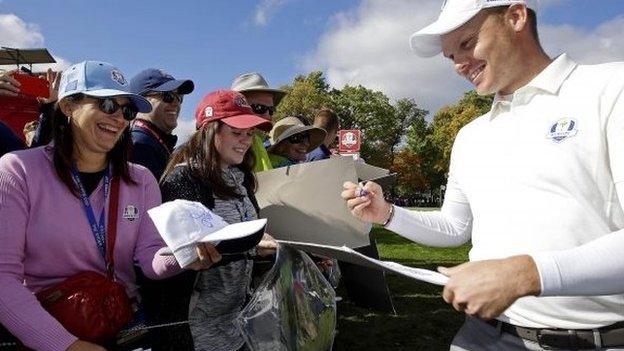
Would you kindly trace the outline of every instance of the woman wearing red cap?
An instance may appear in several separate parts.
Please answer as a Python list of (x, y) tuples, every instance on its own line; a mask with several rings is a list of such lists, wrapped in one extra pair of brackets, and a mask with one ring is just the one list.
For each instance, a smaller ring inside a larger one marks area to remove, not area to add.
[[(174, 154), (165, 171), (161, 186), (164, 201), (183, 199), (200, 202), (230, 223), (257, 219), (258, 207), (254, 196), (256, 181), (253, 174), (254, 158), (250, 149), (252, 137), (255, 129), (266, 131), (271, 129), (270, 121), (256, 116), (242, 94), (234, 91), (222, 90), (205, 95), (196, 110), (196, 131), (189, 141)], [(196, 275), (191, 272), (164, 283), (162, 305), (159, 322), (185, 319), (190, 315), (190, 329), (195, 350), (220, 350), (229, 351), (244, 349), (244, 339), (235, 326), (234, 320), (245, 304), (250, 287), (252, 263), (249, 254), (262, 253), (275, 248), (276, 242), (262, 231), (247, 238), (220, 243), (216, 248), (223, 256), (220, 262)], [(189, 330), (179, 328), (174, 335), (159, 333), (160, 341), (153, 344), (180, 350), (183, 345), (191, 350)], [(198, 302), (187, 311), (194, 287)]]

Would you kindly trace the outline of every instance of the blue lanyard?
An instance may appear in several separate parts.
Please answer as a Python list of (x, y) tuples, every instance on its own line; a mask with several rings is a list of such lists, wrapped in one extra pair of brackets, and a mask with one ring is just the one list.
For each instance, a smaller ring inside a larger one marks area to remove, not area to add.
[(88, 196), (80, 178), (79, 174), (75, 167), (72, 167), (71, 172), (73, 178), (79, 190), (79, 195), (84, 207), (86, 216), (90, 224), (91, 229), (97, 245), (106, 262), (106, 235), (105, 216), (106, 200), (109, 194), (110, 182), (109, 169), (107, 165), (103, 178), (104, 182), (104, 205), (100, 214), (99, 223), (96, 220), (94, 212)]

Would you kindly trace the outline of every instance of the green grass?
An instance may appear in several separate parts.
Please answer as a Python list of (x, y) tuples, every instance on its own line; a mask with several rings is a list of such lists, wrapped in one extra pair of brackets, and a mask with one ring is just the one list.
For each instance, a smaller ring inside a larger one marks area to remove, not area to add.
[[(399, 276), (388, 275), (388, 282), (397, 313), (396, 315), (378, 312), (357, 307), (345, 299), (338, 304), (338, 333), (335, 339), (334, 350), (448, 350), (452, 338), (465, 318), (442, 300), (441, 287)], [(380, 227), (374, 227), (371, 236), (376, 239), (381, 259), (394, 261), (406, 265), (434, 270), (438, 266), (443, 265), (452, 266), (467, 261), (470, 244), (455, 248), (431, 248), (416, 244)], [(345, 291), (339, 291), (339, 295), (345, 296)]]

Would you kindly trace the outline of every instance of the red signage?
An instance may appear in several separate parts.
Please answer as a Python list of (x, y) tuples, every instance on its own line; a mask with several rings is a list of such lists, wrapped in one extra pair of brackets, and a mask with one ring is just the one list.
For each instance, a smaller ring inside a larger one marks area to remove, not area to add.
[(38, 119), (39, 115), (39, 104), (36, 98), (32, 96), (24, 95), (21, 94), (15, 97), (11, 96), (0, 96), (0, 120), (5, 124), (20, 138), (24, 140), (23, 128), (26, 123)]
[(360, 130), (356, 129), (349, 130), (338, 130), (339, 136), (339, 153), (357, 153), (360, 151), (361, 141), (361, 135)]

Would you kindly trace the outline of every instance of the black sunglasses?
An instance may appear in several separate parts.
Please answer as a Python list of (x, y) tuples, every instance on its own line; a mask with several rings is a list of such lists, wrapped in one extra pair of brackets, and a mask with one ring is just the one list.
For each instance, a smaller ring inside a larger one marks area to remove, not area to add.
[(291, 144), (299, 144), (305, 141), (305, 140), (309, 140), (309, 134), (306, 132), (302, 133), (299, 133), (289, 137), (286, 139), (285, 140)]
[(98, 101), (98, 106), (99, 110), (107, 114), (111, 115), (115, 113), (121, 108), (122, 114), (124, 119), (129, 121), (133, 120), (136, 116), (138, 112), (136, 108), (132, 103), (121, 105), (113, 98), (109, 97), (106, 98), (90, 97)]
[(274, 106), (270, 106), (262, 104), (250, 104), (250, 105), (252, 109), (255, 114), (262, 115), (266, 113), (268, 110), (268, 114), (271, 116), (275, 113), (276, 107)]
[[(87, 96), (90, 98), (98, 101), (98, 109), (102, 112), (109, 114), (113, 114), (121, 108), (122, 112), (123, 118), (129, 121), (133, 120), (136, 116), (138, 112), (135, 106), (131, 103), (123, 105), (118, 104), (114, 98), (110, 97), (101, 97)], [(85, 94), (79, 93), (67, 97), (68, 100), (75, 102), (77, 102), (85, 98)]]
[(184, 102), (183, 101), (183, 95), (173, 91), (167, 91), (163, 92), (160, 92), (152, 94), (146, 95), (149, 96), (159, 96), (163, 102), (167, 103), (171, 103), (175, 100), (176, 100), (180, 103)]

